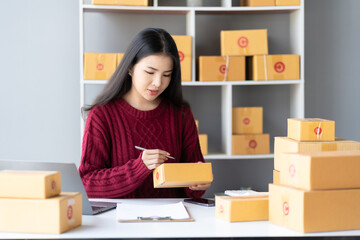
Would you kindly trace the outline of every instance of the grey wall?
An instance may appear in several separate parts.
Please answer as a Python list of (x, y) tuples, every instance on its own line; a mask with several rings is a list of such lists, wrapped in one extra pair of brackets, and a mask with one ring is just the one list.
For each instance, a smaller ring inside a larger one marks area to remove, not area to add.
[[(2, 13), (0, 17), (0, 54), (1, 78), (0, 87), (0, 159), (20, 159), (79, 163), (80, 157), (79, 61), (78, 0), (35, 0), (31, 1), (21, 0), (1, 2)], [(305, 109), (306, 117), (319, 117), (336, 120), (336, 136), (360, 141), (360, 128), (357, 123), (360, 118), (359, 106), (360, 102), (359, 92), (360, 88), (359, 69), (360, 43), (360, 22), (357, 18), (360, 7), (360, 0), (305, 0), (305, 42), (306, 96)], [(260, 190), (266, 190), (267, 183), (271, 181), (272, 160), (227, 160), (221, 161), (213, 160), (215, 181), (209, 193), (229, 189), (250, 186)], [(186, 87), (185, 93), (193, 91)]]

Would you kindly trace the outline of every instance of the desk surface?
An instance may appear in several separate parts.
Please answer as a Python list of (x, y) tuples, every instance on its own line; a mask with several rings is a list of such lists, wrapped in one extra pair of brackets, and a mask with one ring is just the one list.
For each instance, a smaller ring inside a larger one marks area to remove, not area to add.
[[(104, 238), (199, 238), (254, 237), (296, 237), (303, 236), (308, 237), (319, 236), (360, 236), (360, 230), (344, 231), (328, 232), (305, 234), (300, 233), (272, 224), (267, 221), (244, 222), (230, 223), (215, 217), (215, 207), (206, 207), (185, 203), (185, 205), (195, 220), (194, 222), (180, 222), (128, 223), (120, 223), (116, 221), (116, 210), (113, 210), (93, 216), (82, 216), (82, 226), (76, 228), (61, 234), (41, 234), (19, 233), (12, 233), (0, 232), (0, 238), (11, 239), (28, 238), (26, 239), (57, 238), (85, 239)], [(107, 201), (145, 204), (164, 204), (182, 201), (182, 199), (119, 199), (115, 200), (111, 199), (107, 199)]]

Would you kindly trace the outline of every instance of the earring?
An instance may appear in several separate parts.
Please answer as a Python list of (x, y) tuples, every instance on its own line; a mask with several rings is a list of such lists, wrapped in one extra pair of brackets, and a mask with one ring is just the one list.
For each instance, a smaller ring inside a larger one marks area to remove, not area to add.
[(131, 78), (132, 76), (132, 75), (130, 71), (129, 73), (128, 73)]

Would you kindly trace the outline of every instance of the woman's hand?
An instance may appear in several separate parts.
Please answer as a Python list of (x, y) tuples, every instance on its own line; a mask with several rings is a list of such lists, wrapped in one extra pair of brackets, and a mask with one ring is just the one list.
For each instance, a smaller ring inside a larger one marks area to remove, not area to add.
[(211, 185), (211, 183), (206, 183), (208, 184), (200, 184), (194, 185), (189, 187), (190, 190), (199, 191), (204, 191), (208, 189)]
[(158, 149), (148, 149), (150, 150), (145, 150), (142, 152), (142, 156), (141, 158), (146, 167), (150, 170), (152, 170), (164, 163), (164, 162), (168, 160), (167, 156), (171, 156), (170, 155), (168, 152)]

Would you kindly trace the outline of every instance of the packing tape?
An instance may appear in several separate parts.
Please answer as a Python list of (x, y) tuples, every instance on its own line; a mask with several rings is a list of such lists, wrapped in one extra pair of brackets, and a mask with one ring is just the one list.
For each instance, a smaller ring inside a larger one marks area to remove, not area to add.
[(267, 59), (265, 54), (264, 56), (264, 66), (265, 80), (266, 82), (268, 80), (267, 75)]
[(229, 56), (227, 55), (228, 56), (224, 56), (224, 60), (226, 61), (224, 74), (224, 78), (223, 81), (226, 81), (227, 80), (227, 76), (229, 68)]

